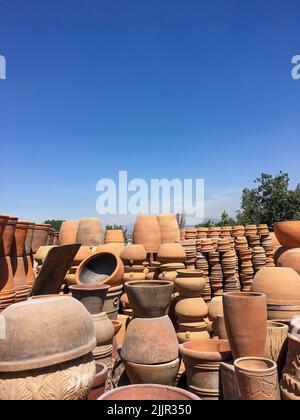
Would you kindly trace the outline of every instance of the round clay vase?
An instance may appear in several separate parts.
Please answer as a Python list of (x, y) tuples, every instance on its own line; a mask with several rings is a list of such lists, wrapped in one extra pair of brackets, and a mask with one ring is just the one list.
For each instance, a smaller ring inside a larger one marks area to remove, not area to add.
[(203, 275), (203, 272), (197, 272), (194, 270), (177, 270), (178, 276), (175, 280), (175, 287), (182, 297), (190, 298), (197, 297), (201, 297), (206, 285), (206, 280)]
[(161, 236), (160, 227), (156, 216), (150, 215), (141, 215), (137, 217), (134, 227), (133, 236), (133, 240), (134, 244), (143, 245), (147, 253), (157, 253), (160, 247), (161, 243)]
[(277, 366), (275, 362), (268, 359), (256, 357), (246, 357), (237, 359), (234, 363), (235, 371), (241, 396), (241, 400), (247, 401), (264, 400), (269, 400), (271, 401), (280, 400), (279, 387), (278, 381)]
[(33, 236), (32, 247), (33, 254), (37, 253), (38, 248), (42, 246), (46, 246), (49, 232), (51, 228), (51, 225), (47, 224), (36, 224)]
[(162, 244), (166, 243), (170, 243), (179, 242), (180, 240), (180, 231), (177, 220), (176, 215), (170, 214), (165, 214), (157, 217), (160, 228), (161, 234), (161, 242)]
[(127, 245), (123, 250), (120, 256), (125, 265), (141, 265), (146, 259), (147, 258), (147, 254), (145, 248), (141, 245)]
[(300, 351), (300, 340), (299, 335), (288, 334), (288, 350), (285, 367), (284, 367), (282, 379), (280, 383), (281, 395), (283, 400), (289, 400), (300, 401), (300, 361), (299, 357)]
[(18, 218), (9, 216), (8, 221), (6, 218), (5, 221), (5, 225), (3, 222), (1, 231), (2, 235), (2, 239), (0, 242), (0, 256), (3, 257), (9, 257), (11, 253), (12, 245), (13, 247), (14, 237), (15, 231)]
[(284, 222), (279, 222), (274, 224), (274, 231), (277, 238), (281, 245), (288, 248), (296, 248), (300, 247), (300, 221), (288, 221)]
[(190, 392), (186, 391), (182, 389), (164, 385), (154, 384), (139, 384), (137, 385), (132, 385), (116, 388), (108, 392), (101, 396), (98, 400), (113, 400), (117, 401), (120, 400), (131, 401), (138, 400), (142, 401), (146, 400), (169, 401), (181, 401), (196, 400), (200, 400), (200, 398)]
[(179, 369), (180, 361), (178, 357), (176, 360), (170, 362), (152, 365), (138, 364), (131, 362), (124, 362), (126, 371), (131, 384), (157, 384), (175, 386), (176, 379)]
[(76, 242), (81, 244), (83, 246), (97, 246), (103, 243), (103, 239), (102, 226), (100, 220), (97, 218), (84, 218), (80, 219), (78, 227), (77, 232)]
[(88, 395), (87, 401), (88, 400), (96, 400), (105, 393), (105, 386), (108, 374), (108, 366), (100, 362), (96, 362), (96, 375), (91, 389)]
[(277, 266), (280, 267), (288, 267), (294, 269), (300, 276), (300, 248), (295, 248), (293, 249), (288, 249), (281, 253), (281, 254), (277, 260)]
[(79, 285), (69, 286), (73, 297), (82, 303), (88, 311), (92, 314), (98, 314), (102, 312), (103, 307), (106, 296), (110, 287), (108, 285), (98, 284), (81, 284)]
[(184, 249), (181, 244), (177, 243), (163, 243), (159, 249), (157, 256), (158, 261), (162, 264), (177, 263), (182, 263), (184, 262), (186, 258), (186, 254)]
[(223, 295), (223, 301), (225, 325), (234, 359), (251, 356), (256, 357), (264, 357), (265, 344), (266, 340), (267, 322), (267, 305), (266, 296), (260, 293), (240, 292), (228, 292)]
[(271, 321), (267, 321), (267, 335), (265, 347), (265, 358), (270, 359), (277, 363), (282, 354), (283, 348), (288, 336), (289, 329), (287, 325), (277, 322)]
[(62, 223), (60, 230), (58, 239), (59, 243), (59, 245), (66, 245), (76, 243), (77, 233), (78, 228), (79, 224), (79, 221), (73, 220), (67, 220)]
[(206, 316), (208, 311), (207, 306), (203, 298), (183, 298), (179, 299), (175, 306), (175, 312), (177, 317), (180, 321), (191, 322), (197, 322), (204, 319)]
[(130, 306), (132, 309), (135, 317), (140, 318), (156, 318), (161, 317), (167, 314), (171, 301), (174, 285), (172, 282), (164, 281), (150, 281), (134, 281), (125, 283), (125, 290), (127, 294)]
[(120, 257), (112, 253), (108, 252), (99, 252), (92, 255), (86, 259), (80, 264), (76, 273), (76, 279), (77, 283), (90, 284), (100, 283), (103, 284), (107, 284), (111, 286), (118, 286), (122, 284), (124, 272), (124, 267)]
[(221, 386), (220, 381), (220, 363), (231, 360), (231, 355), (229, 343), (227, 340), (199, 340), (197, 341), (189, 341), (178, 346), (183, 359), (186, 370), (187, 380), (189, 390), (197, 395), (202, 399), (207, 400), (220, 400), (220, 390)]
[(0, 323), (6, 327), (6, 340), (0, 340), (0, 352), (1, 356), (0, 367), (0, 400), (65, 400), (86, 399), (94, 380), (95, 372), (95, 363), (91, 353), (96, 344), (92, 318), (84, 306), (70, 296), (55, 296), (34, 299), (12, 305), (3, 311), (0, 316)]

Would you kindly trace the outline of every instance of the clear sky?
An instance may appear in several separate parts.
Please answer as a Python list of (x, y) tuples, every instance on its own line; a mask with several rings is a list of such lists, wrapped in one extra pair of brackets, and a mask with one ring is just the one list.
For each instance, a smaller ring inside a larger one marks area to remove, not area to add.
[(0, 0), (0, 52), (7, 60), (7, 80), (0, 80), (0, 123), (1, 165), (0, 213), (15, 214), (27, 219), (42, 220), (49, 218), (76, 218), (96, 215), (96, 184), (99, 178), (115, 178), (120, 170), (127, 170), (130, 178), (204, 178), (206, 183), (206, 217), (218, 217), (225, 208), (232, 215), (239, 207), (242, 188), (253, 186), (253, 179), (262, 172), (277, 174), (280, 170), (289, 172), (292, 187), (299, 183), (300, 127), (300, 81), (291, 79), (292, 57), (300, 52), (300, 4), (299, 0), (130, 0)]

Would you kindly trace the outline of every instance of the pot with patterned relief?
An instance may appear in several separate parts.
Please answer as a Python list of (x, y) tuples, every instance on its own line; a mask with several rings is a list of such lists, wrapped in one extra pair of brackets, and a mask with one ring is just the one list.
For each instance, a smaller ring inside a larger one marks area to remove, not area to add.
[(300, 340), (298, 331), (298, 327), (296, 330), (296, 335), (292, 334), (288, 334), (288, 350), (285, 367), (284, 367), (282, 379), (280, 383), (281, 395), (283, 400), (287, 400), (300, 401)]

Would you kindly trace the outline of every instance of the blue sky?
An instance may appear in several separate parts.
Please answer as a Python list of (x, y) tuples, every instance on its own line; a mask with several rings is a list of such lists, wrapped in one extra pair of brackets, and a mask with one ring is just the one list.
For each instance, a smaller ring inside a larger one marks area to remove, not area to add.
[(300, 81), (291, 79), (292, 57), (300, 53), (299, 32), (300, 0), (255, 0), (248, 2), (236, 0), (81, 0), (0, 0), (0, 54), (7, 58), (7, 80), (0, 80), (0, 109), (1, 177), (0, 204), (1, 212), (41, 221), (47, 218), (76, 218), (96, 214), (96, 183), (101, 178), (116, 178), (119, 170), (127, 170), (129, 178), (204, 178), (206, 185), (206, 217), (218, 217), (225, 208), (232, 215), (239, 207), (242, 188), (253, 186), (253, 179), (262, 172), (277, 173), (281, 170), (289, 172), (292, 187), (299, 183)]

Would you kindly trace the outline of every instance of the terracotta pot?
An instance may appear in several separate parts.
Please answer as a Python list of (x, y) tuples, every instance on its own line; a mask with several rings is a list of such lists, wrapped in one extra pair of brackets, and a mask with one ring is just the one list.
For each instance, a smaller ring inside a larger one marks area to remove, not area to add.
[(168, 386), (164, 385), (152, 384), (141, 384), (137, 385), (133, 385), (121, 387), (109, 391), (99, 398), (99, 400), (116, 400), (114, 401), (123, 400), (130, 401), (139, 400), (156, 400), (161, 401), (165, 400), (170, 401), (201, 400), (197, 396), (189, 392), (182, 389)]
[(72, 220), (68, 220), (63, 222), (60, 229), (59, 236), (58, 241), (59, 239), (59, 245), (66, 245), (76, 243), (77, 233), (78, 228), (79, 224), (79, 221)]
[(73, 265), (76, 266), (80, 265), (82, 262), (83, 261), (90, 257), (93, 254), (92, 247), (88, 246), (81, 246), (78, 251), (75, 257), (74, 258)]
[(283, 372), (283, 376), (280, 384), (281, 394), (283, 400), (300, 400), (300, 362), (299, 358), (300, 350), (300, 337), (292, 334), (288, 334), (288, 352), (285, 366)]
[(273, 361), (268, 359), (256, 357), (246, 357), (237, 359), (234, 364), (239, 388), (242, 400), (250, 401), (255, 400), (280, 400), (278, 380), (277, 367), (276, 363)]
[(88, 311), (92, 314), (98, 314), (102, 312), (103, 307), (106, 296), (109, 289), (109, 285), (95, 284), (81, 284), (79, 285), (69, 286), (73, 297), (82, 303)]
[(117, 333), (115, 337), (116, 337), (117, 345), (118, 348), (121, 348), (123, 345), (124, 340), (127, 327), (130, 321), (130, 317), (126, 315), (120, 314), (118, 314), (118, 321), (121, 322), (122, 325), (120, 329)]
[(224, 339), (228, 340), (228, 335), (226, 329), (224, 316), (218, 316), (217, 319), (216, 323), (217, 327), (218, 336), (220, 339)]
[(43, 246), (39, 247), (34, 256), (35, 261), (39, 264), (37, 265), (42, 265), (46, 258), (49, 252), (54, 246)]
[(208, 328), (206, 321), (201, 321), (203, 322), (178, 322), (179, 328), (177, 334), (178, 342), (181, 344), (188, 341), (204, 339), (208, 339), (211, 337), (210, 336), (207, 330)]
[(94, 323), (94, 328), (97, 345), (93, 351), (93, 356), (95, 360), (100, 361), (106, 364), (111, 363), (113, 348), (114, 327), (112, 323), (104, 312), (99, 314), (91, 315)]
[(104, 243), (124, 243), (124, 239), (123, 232), (121, 229), (113, 229), (109, 230), (106, 230)]
[(133, 240), (134, 244), (138, 244), (143, 245), (147, 253), (157, 253), (159, 248), (161, 244), (161, 233), (159, 224), (156, 216), (148, 215), (139, 215), (136, 220), (133, 233)]
[(32, 250), (34, 254), (37, 252), (38, 248), (42, 246), (46, 246), (47, 242), (48, 234), (51, 228), (51, 225), (47, 224), (36, 224), (33, 236), (32, 246)]
[(10, 256), (12, 247), (13, 245), (16, 225), (18, 218), (14, 217), (9, 217), (9, 218), (5, 223), (5, 225), (2, 224), (2, 239), (0, 242), (0, 257), (9, 256)]
[(234, 359), (242, 357), (254, 356), (255, 357), (263, 357), (265, 348), (267, 324), (267, 309), (266, 296), (260, 293), (238, 292), (231, 292), (223, 294), (223, 301), (225, 325)]
[(27, 282), (26, 267), (25, 269), (24, 257), (13, 257), (12, 256), (11, 261), (13, 272), (13, 279), (15, 294), (15, 303), (20, 302), (27, 299), (29, 295), (30, 290)]
[(125, 247), (124, 243), (106, 243), (95, 248), (95, 249), (93, 253), (105, 252), (109, 252), (117, 255), (120, 256)]
[(144, 280), (146, 279), (146, 275), (145, 268), (142, 264), (141, 266), (126, 266), (124, 267), (125, 271), (123, 278), (124, 283), (130, 281), (137, 281)]
[(122, 293), (123, 289), (123, 285), (122, 285), (114, 287), (110, 287), (107, 293), (107, 294), (102, 311), (105, 312), (110, 320), (116, 320), (118, 316), (119, 308), (120, 304), (120, 300)]
[(170, 214), (164, 214), (166, 215), (161, 215), (157, 217), (158, 222), (160, 227), (161, 235), (161, 242), (162, 244), (167, 243), (171, 243), (180, 241), (180, 231), (176, 217), (176, 215)]
[(198, 341), (190, 341), (183, 344), (179, 345), (179, 350), (182, 355), (186, 370), (187, 379), (189, 390), (197, 395), (202, 399), (207, 400), (220, 400), (220, 390), (221, 386), (219, 378), (220, 374), (220, 363), (231, 359), (230, 347), (227, 340), (200, 340)]
[(180, 229), (180, 241), (184, 241), (185, 239), (186, 233), (186, 229)]
[(96, 400), (105, 393), (105, 386), (108, 374), (108, 367), (104, 364), (100, 362), (96, 362), (96, 375), (91, 389), (88, 395), (88, 400)]
[(120, 258), (116, 255), (109, 252), (102, 252), (93, 254), (88, 258), (83, 261), (78, 268), (76, 275), (76, 279), (77, 283), (90, 284), (100, 283), (103, 284), (107, 284), (111, 286), (117, 286), (121, 285), (124, 273), (124, 267), (122, 262)]
[(222, 296), (218, 296), (220, 297), (214, 297), (208, 305), (208, 311), (209, 319), (214, 322), (216, 322), (218, 316), (223, 316), (224, 312), (223, 307), (223, 300)]
[(123, 360), (141, 364), (151, 364), (151, 365), (170, 362), (176, 360), (178, 357), (178, 343), (175, 330), (168, 316), (164, 316), (159, 318), (134, 318), (128, 325), (125, 338), (121, 352), (121, 356)]
[(140, 318), (155, 318), (163, 316), (167, 314), (171, 301), (174, 285), (172, 282), (162, 281), (134, 281), (125, 283), (125, 288), (129, 301), (130, 306), (132, 309), (135, 317)]
[(277, 363), (282, 353), (284, 344), (287, 339), (289, 329), (287, 325), (280, 323), (272, 321), (267, 321), (267, 335), (265, 347), (265, 358), (272, 360)]
[(11, 304), (15, 302), (15, 292), (14, 287), (13, 272), (11, 262), (11, 257), (0, 257), (0, 310)]
[(77, 231), (76, 243), (81, 243), (82, 246), (97, 246), (103, 243), (103, 239), (102, 226), (100, 220), (97, 218), (84, 218), (80, 219)]
[(55, 232), (54, 234), (53, 243), (54, 246), (58, 246), (59, 244), (59, 232)]
[(300, 277), (292, 268), (278, 268), (267, 267), (260, 270), (256, 275), (252, 284), (251, 289), (254, 292), (264, 293), (267, 297), (268, 313), (268, 320), (283, 319), (291, 319), (295, 316), (300, 314)]
[(1, 241), (2, 237), (5, 227), (6, 224), (9, 219), (9, 216), (0, 215), (0, 239)]
[(177, 302), (175, 308), (175, 312), (177, 317), (181, 321), (192, 322), (196, 322), (202, 320), (206, 317), (207, 313), (207, 306), (202, 298), (182, 298)]
[(31, 255), (32, 253), (32, 244), (35, 227), (35, 224), (33, 223), (29, 223), (29, 224), (26, 237), (25, 246), (25, 251), (26, 255)]
[(116, 335), (122, 327), (122, 322), (117, 320), (111, 320), (112, 323), (114, 328), (114, 335)]
[(138, 265), (143, 264), (147, 257), (146, 251), (143, 245), (127, 245), (123, 250), (120, 256), (125, 265)]
[(35, 276), (33, 268), (33, 261), (32, 256), (28, 255), (24, 258), (24, 261), (25, 267), (27, 282), (27, 284), (31, 292), (31, 289), (35, 282)]
[(176, 263), (183, 263), (186, 258), (186, 254), (184, 249), (181, 244), (175, 243), (163, 243), (159, 249), (157, 256), (158, 261), (163, 264)]
[(274, 231), (277, 238), (281, 245), (285, 247), (292, 248), (296, 248), (300, 247), (300, 221), (287, 221), (285, 222), (279, 222), (274, 224)]
[(283, 252), (279, 257), (277, 261), (277, 266), (280, 267), (288, 267), (294, 269), (300, 276), (300, 248), (295, 248), (293, 249), (288, 249)]
[(125, 362), (125, 369), (131, 384), (157, 384), (174, 386), (178, 372), (180, 363), (179, 357), (175, 360), (167, 363), (152, 365), (138, 364), (131, 362)]
[[(95, 366), (91, 352), (96, 343), (92, 319), (90, 315), (80, 303), (70, 297), (60, 296), (34, 299), (11, 306), (3, 311), (1, 315), (1, 323), (6, 324), (6, 340), (0, 340), (0, 351), (1, 355), (0, 368), (0, 400), (59, 399), (86, 399), (95, 376)], [(35, 386), (31, 387), (34, 379)]]
[[(192, 270), (177, 270), (178, 276), (175, 280), (175, 285), (176, 289), (182, 297), (190, 298), (197, 297), (201, 296), (205, 288), (206, 284), (206, 280), (201, 272), (197, 272)], [(190, 276), (191, 277), (185, 277)]]

